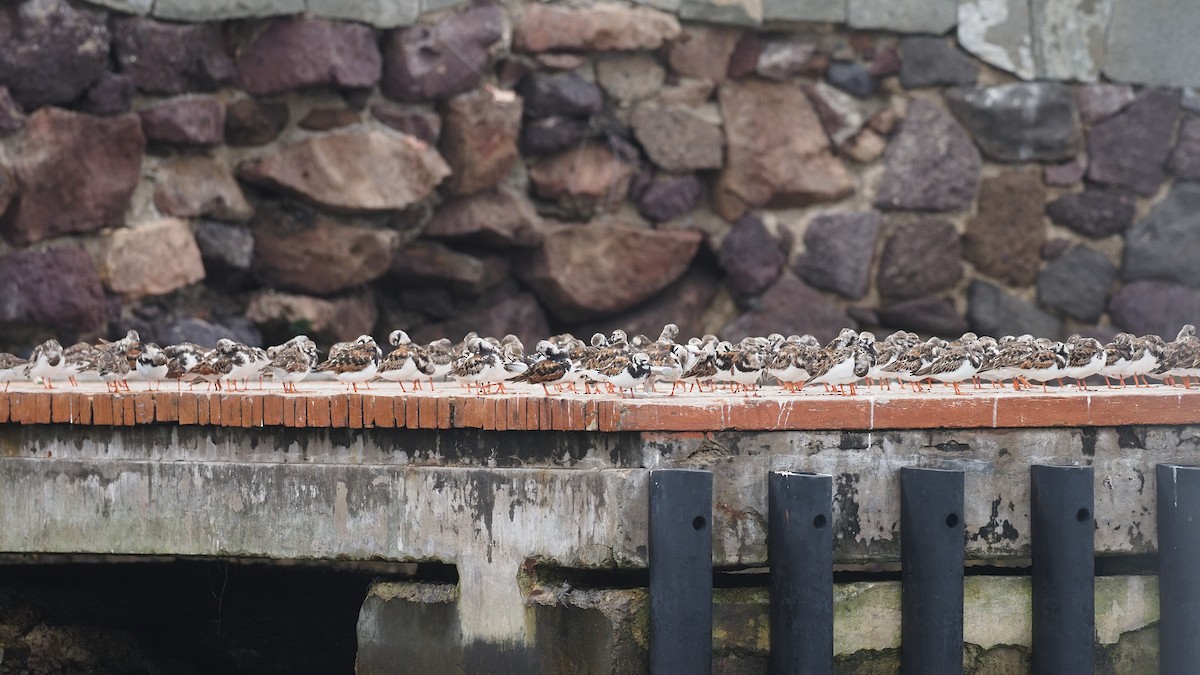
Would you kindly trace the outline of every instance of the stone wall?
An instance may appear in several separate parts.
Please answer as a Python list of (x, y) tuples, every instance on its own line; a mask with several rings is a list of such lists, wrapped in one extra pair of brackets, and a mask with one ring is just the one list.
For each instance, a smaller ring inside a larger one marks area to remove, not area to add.
[(696, 333), (812, 332), (826, 338), (844, 324), (951, 334), (963, 331), (1110, 334), (1116, 330), (1171, 333), (1200, 314), (1200, 277), (1193, 266), (1200, 173), (1200, 99), (1194, 39), (1200, 15), (1163, 0), (1054, 1), (1031, 13), (1025, 3), (975, 0), (834, 2), (655, 0), (639, 5), (592, 3), (464, 5), (460, 2), (103, 0), (97, 4), (29, 0), (0, 5), (0, 326), (0, 346), (18, 349), (47, 336), (89, 337), (138, 328), (149, 340), (210, 342), (228, 332), (253, 343), (304, 330), (326, 341), (405, 326), (416, 339), (514, 331), (527, 339), (566, 328), (580, 332), (622, 326), (649, 334), (669, 319)]

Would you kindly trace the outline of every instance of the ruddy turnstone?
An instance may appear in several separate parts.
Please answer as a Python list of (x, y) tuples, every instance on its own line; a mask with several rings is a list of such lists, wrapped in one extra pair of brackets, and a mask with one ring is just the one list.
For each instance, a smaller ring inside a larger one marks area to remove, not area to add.
[(430, 389), (434, 388), (434, 379), (445, 380), (453, 369), (454, 353), (453, 345), (448, 338), (442, 338), (431, 342), (424, 347), (424, 351), (431, 364), (432, 372), (430, 376)]
[(672, 383), (671, 395), (673, 396), (679, 384), (679, 380), (683, 373), (683, 365), (689, 356), (686, 347), (675, 342), (674, 338), (678, 336), (679, 330), (675, 324), (670, 323), (665, 325), (657, 340), (647, 345), (643, 350), (650, 359), (651, 369), (651, 375), (647, 382), (649, 388), (653, 393), (655, 381), (664, 381)]
[(767, 363), (765, 339), (748, 337), (740, 341), (738, 345), (729, 349), (723, 353), (718, 352), (718, 371), (725, 372), (725, 363), (728, 363), (728, 379), (733, 385), (733, 392), (743, 391), (748, 394), (756, 391), (758, 382)]
[(636, 388), (644, 384), (650, 376), (650, 359), (645, 353), (637, 352), (625, 352), (605, 361), (598, 373), (602, 380), (607, 382), (617, 389), (622, 397), (626, 389), (630, 391), (630, 397), (636, 397)]
[[(815, 363), (810, 382), (825, 385), (841, 394), (846, 395), (845, 388), (848, 384), (851, 395), (857, 394), (856, 383), (868, 373), (875, 358), (874, 336), (866, 331), (861, 336), (850, 329), (844, 329), (842, 333), (830, 346), (823, 350)], [(842, 344), (846, 346), (837, 347)]]
[[(1140, 349), (1140, 357), (1134, 360), (1131, 365), (1131, 373), (1134, 378), (1135, 386), (1149, 387), (1151, 383), (1145, 378), (1148, 374), (1154, 372), (1159, 366), (1162, 355), (1167, 345), (1160, 336), (1151, 334), (1139, 337), (1134, 340), (1135, 349)], [(1141, 384), (1137, 384), (1140, 376)]]
[(129, 363), (131, 369), (135, 367), (136, 358), (141, 353), (142, 343), (138, 332), (132, 329), (127, 331), (126, 335), (121, 339), (111, 342), (105, 340), (101, 340), (100, 349), (114, 349), (123, 354)]
[(421, 389), (419, 377), (430, 376), (430, 384), (432, 389), (432, 376), (436, 370), (422, 346), (413, 343), (405, 331), (397, 329), (389, 333), (389, 342), (394, 348), (382, 361), (379, 366), (379, 377), (387, 381), (398, 383), (402, 391), (406, 391), (403, 381), (410, 381), (415, 389)]
[(1176, 339), (1167, 345), (1163, 352), (1159, 367), (1154, 371), (1154, 375), (1165, 378), (1166, 382), (1173, 385), (1176, 378), (1182, 378), (1185, 389), (1191, 389), (1191, 378), (1200, 376), (1200, 340), (1196, 337), (1195, 325), (1187, 324), (1180, 329)]
[(45, 388), (53, 389), (52, 380), (66, 375), (67, 370), (64, 351), (57, 340), (50, 339), (35, 347), (32, 351), (28, 362), (24, 370), (24, 376), (31, 380), (40, 380)]
[(1045, 392), (1047, 382), (1061, 378), (1069, 362), (1069, 353), (1064, 343), (1043, 338), (1036, 338), (1033, 343), (1033, 350), (1023, 362), (1016, 366), (1017, 379), (1041, 383)]
[(1099, 374), (1105, 365), (1106, 358), (1104, 346), (1097, 340), (1093, 338), (1086, 338), (1076, 334), (1070, 336), (1066, 342), (1069, 355), (1067, 366), (1063, 369), (1062, 376), (1075, 379), (1079, 389), (1087, 391), (1086, 378)]
[(506, 393), (504, 382), (508, 374), (503, 364), (497, 347), (485, 339), (474, 336), (466, 345), (463, 354), (457, 362), (452, 374), (455, 379), (469, 389), (474, 386), (478, 394), (488, 394), (493, 384), (498, 385), (498, 393)]
[(809, 366), (821, 349), (819, 342), (811, 335), (786, 339), (775, 349), (767, 366), (767, 373), (779, 381), (786, 390), (794, 392), (800, 390), (810, 377)]
[(5, 382), (5, 392), (13, 379), (24, 379), (23, 371), (28, 361), (9, 353), (0, 353), (0, 381)]
[(982, 360), (979, 347), (976, 342), (965, 342), (947, 349), (928, 364), (918, 370), (914, 375), (920, 378), (928, 378), (952, 385), (956, 394), (960, 396), (964, 394), (959, 385), (963, 381), (971, 379), (979, 370)]
[(279, 382), (282, 386), (284, 391), (294, 393), (298, 391), (297, 383), (303, 380), (312, 370), (314, 366), (313, 352), (315, 352), (315, 343), (312, 344), (312, 350), (306, 349), (307, 344), (303, 343), (286, 344), (267, 350), (272, 354), (270, 362), (262, 368), (263, 372), (271, 372), (274, 381)]
[(181, 384), (185, 382), (192, 384), (201, 376), (194, 372), (205, 360), (206, 350), (194, 343), (186, 342), (173, 345), (169, 345), (162, 349), (163, 354), (168, 358), (166, 379), (173, 379), (177, 381), (177, 389), (181, 389)]
[(124, 349), (112, 345), (98, 351), (94, 363), (99, 378), (106, 383), (109, 391), (116, 393), (120, 391), (123, 384), (126, 391), (130, 391), (127, 380), (130, 369), (127, 353)]
[(159, 346), (153, 343), (148, 343), (142, 346), (141, 352), (137, 358), (135, 367), (137, 372), (147, 383), (147, 390), (153, 386), (156, 390), (161, 388), (161, 380), (167, 377), (169, 359)]
[(559, 383), (566, 379), (574, 367), (567, 352), (551, 342), (543, 340), (537, 344), (537, 352), (545, 358), (536, 361), (524, 372), (512, 378), (512, 382), (539, 384), (543, 386), (544, 391), (547, 396), (552, 395), (546, 385)]
[(381, 351), (372, 336), (362, 334), (354, 342), (335, 351), (331, 348), (329, 358), (315, 369), (318, 372), (332, 372), (337, 380), (348, 384), (357, 393), (357, 383), (363, 383), (369, 389), (367, 382), (377, 374), (381, 358)]
[(716, 354), (719, 343), (714, 339), (701, 341), (694, 345), (689, 342), (689, 351), (690, 357), (680, 381), (690, 385), (689, 391), (696, 389), (703, 391), (703, 385), (712, 382), (718, 371)]
[(64, 369), (70, 383), (74, 386), (78, 386), (78, 377), (86, 373), (94, 373), (96, 369), (96, 360), (99, 355), (99, 349), (86, 342), (78, 342), (68, 347), (63, 350), (64, 360)]

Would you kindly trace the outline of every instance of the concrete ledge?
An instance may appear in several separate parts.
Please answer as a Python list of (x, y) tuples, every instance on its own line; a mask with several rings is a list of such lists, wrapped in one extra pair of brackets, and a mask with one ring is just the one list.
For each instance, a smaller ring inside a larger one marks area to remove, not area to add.
[(0, 423), (117, 426), (168, 424), (236, 427), (376, 428), (571, 431), (872, 430), (898, 429), (1072, 427), (1200, 423), (1200, 391), (1162, 386), (1140, 389), (1076, 391), (1073, 387), (1051, 389), (1049, 393), (985, 389), (959, 396), (939, 391), (925, 394), (861, 389), (859, 395), (842, 397), (814, 391), (791, 395), (777, 387), (763, 387), (760, 397), (720, 394), (656, 395), (627, 399), (606, 395), (543, 395), (540, 387), (512, 386), (513, 394), (469, 397), (451, 383), (434, 392), (401, 393), (388, 385), (377, 385), (371, 393), (346, 393), (339, 384), (313, 383), (295, 396), (260, 389), (243, 392), (143, 391), (115, 394), (105, 392), (95, 383), (67, 390), (47, 391), (25, 383), (0, 394)]

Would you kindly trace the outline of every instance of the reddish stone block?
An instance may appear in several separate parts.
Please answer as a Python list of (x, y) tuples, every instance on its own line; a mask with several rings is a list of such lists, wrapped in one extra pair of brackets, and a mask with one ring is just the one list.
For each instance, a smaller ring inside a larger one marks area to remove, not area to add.
[(179, 422), (179, 394), (174, 392), (153, 392), (154, 402), (154, 421), (159, 422)]

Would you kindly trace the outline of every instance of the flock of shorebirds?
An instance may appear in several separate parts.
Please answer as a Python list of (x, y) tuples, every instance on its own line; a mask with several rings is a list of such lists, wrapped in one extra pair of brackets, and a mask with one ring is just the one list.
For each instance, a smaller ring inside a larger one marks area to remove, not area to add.
[(303, 334), (266, 350), (223, 338), (211, 349), (188, 342), (164, 347), (142, 342), (135, 330), (118, 340), (76, 344), (65, 349), (54, 339), (35, 347), (28, 359), (0, 353), (0, 382), (31, 380), (51, 389), (56, 380), (93, 376), (107, 383), (110, 391), (129, 390), (128, 380), (135, 374), (151, 388), (160, 388), (163, 380), (235, 391), (269, 376), (287, 392), (297, 392), (297, 384), (313, 373), (328, 373), (354, 390), (380, 380), (421, 389), (423, 381), (452, 379), (476, 394), (504, 393), (506, 383), (541, 385), (547, 397), (564, 390), (635, 396), (638, 390), (655, 392), (658, 383), (671, 385), (670, 393), (724, 389), (756, 396), (761, 383), (772, 381), (795, 393), (807, 385), (822, 385), (827, 392), (852, 396), (860, 383), (891, 388), (893, 380), (918, 392), (940, 382), (963, 394), (962, 383), (1022, 390), (1070, 379), (1083, 390), (1089, 377), (1102, 376), (1109, 386), (1150, 386), (1149, 377), (1191, 388), (1191, 378), (1200, 377), (1200, 342), (1193, 325), (1185, 325), (1174, 340), (1120, 333), (1108, 344), (1075, 334), (1063, 342), (1026, 335), (996, 338), (967, 333), (952, 342), (898, 330), (879, 342), (872, 333), (845, 329), (825, 346), (809, 335), (749, 337), (735, 343), (709, 335), (678, 342), (678, 327), (668, 323), (657, 339), (616, 330), (609, 337), (597, 332), (588, 343), (564, 333), (539, 341), (531, 354), (513, 334), (497, 339), (470, 333), (458, 345), (445, 338), (424, 345), (413, 343), (403, 329), (388, 335), (392, 350), (386, 356), (370, 335), (334, 345), (323, 361), (314, 341)]

